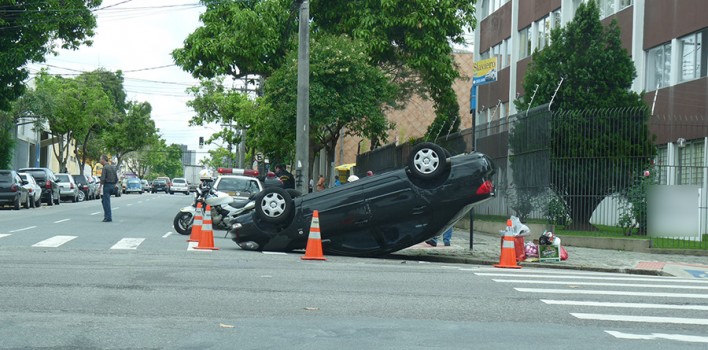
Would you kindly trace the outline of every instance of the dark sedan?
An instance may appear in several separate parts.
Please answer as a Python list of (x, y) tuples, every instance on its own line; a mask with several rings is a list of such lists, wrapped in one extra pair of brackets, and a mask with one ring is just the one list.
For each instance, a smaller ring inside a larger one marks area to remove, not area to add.
[(256, 205), (254, 211), (238, 217), (230, 233), (232, 240), (245, 250), (287, 251), (306, 248), (313, 211), (318, 209), (323, 251), (328, 254), (355, 256), (377, 256), (403, 249), (424, 241), (442, 233), (467, 213), (474, 205), (492, 197), (495, 193), (491, 179), (495, 171), (494, 164), (486, 155), (480, 153), (462, 154), (450, 158), (447, 151), (435, 144), (426, 142), (413, 146), (406, 168), (359, 179), (343, 185), (293, 198), (287, 190), (275, 187), (266, 188), (255, 197)]
[(18, 173), (13, 170), (0, 170), (0, 206), (7, 204), (11, 205), (15, 210), (19, 210), (21, 206), (29, 209), (31, 200), (27, 189), (23, 186), (23, 182)]

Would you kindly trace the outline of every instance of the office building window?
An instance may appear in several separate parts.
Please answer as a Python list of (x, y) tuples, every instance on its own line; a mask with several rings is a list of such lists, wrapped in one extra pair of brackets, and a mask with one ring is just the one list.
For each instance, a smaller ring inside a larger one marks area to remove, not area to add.
[(646, 90), (649, 91), (668, 86), (670, 81), (671, 63), (671, 43), (666, 43), (666, 44), (650, 49), (647, 53), (646, 80)]
[(600, 18), (603, 19), (612, 15), (632, 5), (634, 0), (598, 0), (597, 2), (600, 14)]
[(704, 51), (702, 43), (703, 32), (697, 32), (678, 39), (679, 45), (679, 51), (681, 63), (681, 67), (679, 79), (680, 82), (696, 79), (702, 76), (705, 76), (705, 69), (701, 64), (706, 60), (702, 53)]
[(546, 17), (542, 19), (537, 22), (537, 44), (536, 48), (540, 51), (547, 45), (550, 43), (551, 20), (550, 16), (546, 16)]
[(523, 29), (519, 32), (519, 59), (525, 58), (531, 55), (532, 44), (531, 37), (531, 26)]

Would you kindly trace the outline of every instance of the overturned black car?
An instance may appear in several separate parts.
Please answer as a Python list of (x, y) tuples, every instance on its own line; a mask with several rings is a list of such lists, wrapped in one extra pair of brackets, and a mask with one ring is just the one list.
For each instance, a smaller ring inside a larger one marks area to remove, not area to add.
[(313, 211), (318, 210), (323, 250), (325, 254), (353, 256), (377, 256), (403, 249), (424, 241), (442, 233), (470, 210), (474, 205), (492, 197), (495, 193), (491, 179), (495, 171), (494, 164), (486, 155), (479, 153), (463, 154), (450, 157), (448, 152), (438, 145), (426, 142), (413, 146), (406, 168), (367, 177), (336, 187), (295, 197), (282, 188), (266, 188), (255, 197), (255, 210), (238, 217), (229, 233), (233, 240), (244, 250), (288, 251), (306, 248)]

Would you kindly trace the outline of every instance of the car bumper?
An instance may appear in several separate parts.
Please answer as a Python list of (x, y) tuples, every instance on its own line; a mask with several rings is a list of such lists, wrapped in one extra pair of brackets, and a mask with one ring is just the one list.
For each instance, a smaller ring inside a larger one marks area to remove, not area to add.
[(0, 203), (5, 204), (10, 203), (14, 203), (16, 199), (17, 198), (22, 195), (18, 192), (15, 192), (11, 193), (0, 193)]

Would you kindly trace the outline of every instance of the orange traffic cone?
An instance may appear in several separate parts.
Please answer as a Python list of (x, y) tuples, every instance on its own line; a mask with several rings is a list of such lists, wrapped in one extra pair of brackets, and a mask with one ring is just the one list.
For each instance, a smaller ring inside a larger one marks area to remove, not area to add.
[(190, 236), (187, 242), (199, 242), (202, 234), (202, 220), (203, 216), (201, 203), (198, 203), (195, 213)]
[(306, 249), (305, 255), (300, 259), (307, 260), (327, 260), (323, 255), (321, 237), (319, 223), (319, 215), (317, 210), (314, 210), (307, 244)]
[(494, 267), (503, 268), (521, 268), (521, 266), (517, 265), (515, 247), (515, 240), (511, 233), (510, 227), (509, 225), (509, 230), (506, 231), (503, 238), (502, 245), (500, 260), (498, 264), (493, 265)]
[(198, 244), (194, 249), (202, 249), (219, 250), (219, 248), (215, 247), (214, 244), (211, 215), (210, 213), (211, 209), (209, 205), (206, 205), (204, 221), (202, 227), (202, 233)]

